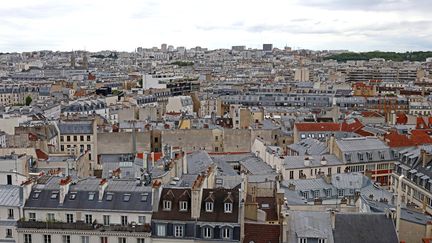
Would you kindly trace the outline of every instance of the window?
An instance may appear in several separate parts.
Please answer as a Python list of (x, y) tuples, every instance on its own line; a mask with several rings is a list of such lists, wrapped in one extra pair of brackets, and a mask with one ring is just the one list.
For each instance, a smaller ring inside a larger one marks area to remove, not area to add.
[(6, 238), (12, 238), (12, 229), (6, 229)]
[(372, 153), (370, 152), (366, 152), (367, 158), (367, 160), (372, 160)]
[(202, 231), (203, 238), (208, 239), (212, 238), (212, 233), (213, 229), (211, 227), (207, 226), (206, 226), (204, 227), (203, 228), (203, 233)]
[(67, 142), (70, 142), (70, 136), (65, 137), (67, 138)]
[(53, 191), (50, 198), (53, 199), (57, 199), (59, 194), (59, 192), (57, 191)]
[(188, 202), (186, 201), (180, 201), (179, 205), (180, 203), (180, 211), (187, 211), (188, 207)]
[(301, 192), (301, 196), (306, 199), (310, 198), (309, 197), (309, 192), (307, 191), (303, 191), (305, 192)]
[(95, 193), (93, 192), (89, 192), (88, 196), (88, 200), (91, 201), (93, 201), (95, 196)]
[(123, 200), (124, 202), (128, 202), (130, 200), (131, 194), (124, 194), (123, 196)]
[(107, 193), (106, 198), (107, 201), (112, 201), (113, 197), (113, 194), (111, 193)]
[(232, 211), (232, 203), (224, 203), (224, 212), (227, 213), (231, 213)]
[(44, 243), (51, 243), (52, 242), (51, 237), (51, 235), (43, 235)]
[(92, 224), (93, 223), (92, 216), (91, 214), (86, 214), (85, 217), (85, 223), (88, 224)]
[(100, 237), (100, 243), (108, 243), (108, 237)]
[(337, 189), (338, 195), (339, 197), (343, 197), (344, 195), (344, 190), (342, 189)]
[(71, 239), (70, 235), (63, 235), (62, 238), (62, 242), (65, 243), (71, 243)]
[(84, 136), (82, 134), (80, 137), (80, 141), (84, 141)]
[(121, 225), (126, 226), (128, 223), (128, 217), (126, 216), (121, 216)]
[(63, 142), (64, 142), (64, 136), (60, 136), (60, 141)]
[(55, 220), (55, 216), (54, 213), (47, 213), (47, 221), (52, 222), (56, 221)]
[(166, 225), (164, 224), (157, 224), (156, 229), (156, 235), (159, 236), (166, 236)]
[(89, 238), (89, 236), (81, 236), (81, 243), (90, 243)]
[(230, 239), (231, 237), (231, 229), (227, 227), (223, 227), (225, 228), (222, 228), (222, 239)]
[(146, 218), (145, 216), (138, 216), (138, 223), (141, 224), (145, 224)]
[(332, 195), (332, 190), (330, 189), (325, 189), (324, 192), (325, 192), (325, 196), (327, 197), (331, 197)]
[(307, 243), (307, 238), (299, 238), (298, 242), (301, 243)]
[(361, 161), (365, 160), (364, 159), (363, 153), (358, 153), (358, 159)]
[(69, 223), (73, 223), (74, 222), (73, 215), (74, 214), (66, 214), (66, 222)]
[(319, 190), (314, 190), (313, 193), (314, 198), (319, 198), (320, 197), (320, 193)]
[(381, 160), (384, 160), (385, 158), (384, 152), (383, 151), (379, 151), (379, 155)]
[(24, 243), (32, 243), (32, 235), (30, 234), (24, 234)]
[(71, 194), (70, 192), (69, 199), (70, 200), (75, 200), (77, 193), (76, 192), (72, 192)]
[(289, 179), (294, 179), (294, 171), (290, 171), (289, 174)]
[(118, 239), (118, 243), (126, 243), (127, 242), (125, 237), (119, 237)]
[(14, 209), (8, 209), (8, 219), (13, 219), (14, 217)]
[(183, 237), (184, 231), (184, 226), (182, 225), (175, 225), (174, 228), (174, 236), (177, 237)]
[(148, 198), (148, 193), (144, 193), (142, 194), (141, 195), (141, 200), (142, 202), (146, 202)]
[(137, 238), (137, 243), (145, 243), (145, 238)]
[(7, 175), (7, 183), (8, 185), (12, 185), (12, 175)]
[(341, 167), (337, 167), (337, 173), (341, 173)]
[(318, 243), (326, 243), (326, 239), (318, 239)]
[(206, 212), (213, 212), (213, 202), (206, 202), (205, 204), (205, 208)]
[(163, 200), (163, 210), (168, 211), (172, 210), (171, 209), (171, 201), (167, 200)]
[(90, 135), (87, 135), (87, 141), (91, 141)]
[(103, 224), (106, 226), (110, 225), (110, 215), (103, 215)]
[(36, 213), (29, 213), (29, 221), (36, 221)]
[(76, 141), (77, 141), (77, 136), (75, 136), (77, 135), (73, 136), (73, 140)]
[(299, 178), (302, 178), (303, 174), (303, 170), (299, 170)]

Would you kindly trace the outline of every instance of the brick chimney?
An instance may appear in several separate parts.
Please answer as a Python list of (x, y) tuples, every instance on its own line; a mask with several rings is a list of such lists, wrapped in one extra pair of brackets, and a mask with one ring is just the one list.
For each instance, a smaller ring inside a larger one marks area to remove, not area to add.
[(101, 201), (102, 201), (106, 187), (108, 186), (108, 180), (104, 178), (103, 180), (102, 178), (99, 184), (99, 189), (98, 200)]
[(158, 212), (159, 207), (159, 203), (161, 195), (161, 189), (162, 191), (161, 182), (159, 181), (155, 181), (152, 186), (152, 204), (153, 212)]
[(72, 181), (71, 177), (69, 176), (68, 175), (65, 179), (61, 179), (59, 184), (60, 184), (59, 202), (61, 204), (63, 204), (65, 198), (69, 191), (69, 187)]

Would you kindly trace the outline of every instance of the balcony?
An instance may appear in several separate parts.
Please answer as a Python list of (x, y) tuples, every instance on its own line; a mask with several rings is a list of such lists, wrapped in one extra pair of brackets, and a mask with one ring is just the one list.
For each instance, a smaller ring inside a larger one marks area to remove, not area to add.
[(17, 227), (20, 228), (44, 229), (49, 229), (58, 230), (56, 229), (65, 230), (98, 230), (102, 232), (109, 231), (132, 232), (151, 232), (151, 228), (149, 224), (142, 225), (130, 224), (125, 226), (119, 225), (112, 225), (106, 226), (99, 224), (87, 224), (82, 221), (78, 221), (74, 223), (58, 222), (29, 221), (19, 220), (17, 223)]

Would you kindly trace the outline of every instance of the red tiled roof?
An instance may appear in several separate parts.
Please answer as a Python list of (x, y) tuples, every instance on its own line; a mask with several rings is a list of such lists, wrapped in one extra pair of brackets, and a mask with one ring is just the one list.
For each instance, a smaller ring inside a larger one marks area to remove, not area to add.
[(399, 113), (398, 113), (396, 117), (396, 124), (407, 124), (408, 120), (408, 118), (405, 113), (401, 113), (403, 112)]
[(432, 144), (432, 139), (425, 130), (413, 130), (411, 134), (411, 136), (406, 135), (397, 133), (396, 131), (392, 131), (384, 135), (385, 141), (386, 141), (388, 146), (393, 147), (407, 147), (420, 145), (425, 144)]
[(49, 158), (48, 154), (47, 154), (41, 150), (39, 149), (34, 150), (36, 151), (36, 155), (39, 160), (47, 160)]
[(364, 117), (383, 117), (382, 115), (377, 112), (371, 111), (365, 111), (361, 112), (361, 115)]
[(262, 224), (245, 223), (245, 235), (244, 242), (265, 243), (279, 243), (280, 237), (280, 225)]
[(340, 130), (340, 126), (338, 123), (324, 122), (322, 123), (296, 123), (295, 125), (298, 131), (338, 131)]
[(354, 132), (359, 135), (364, 137), (369, 136), (374, 136), (375, 134), (369, 132), (362, 129), (360, 129)]
[(355, 119), (353, 123), (349, 123), (345, 121), (340, 124), (338, 123), (329, 122), (315, 123), (296, 123), (295, 125), (298, 131), (339, 131), (350, 132), (354, 132), (364, 127), (364, 125), (357, 119)]

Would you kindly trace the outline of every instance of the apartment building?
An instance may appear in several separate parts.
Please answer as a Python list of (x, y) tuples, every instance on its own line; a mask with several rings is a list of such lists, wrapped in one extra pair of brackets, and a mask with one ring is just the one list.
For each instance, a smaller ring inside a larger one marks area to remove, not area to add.
[(121, 243), (134, 242), (140, 243), (151, 242), (150, 238), (151, 232), (150, 224), (152, 213), (152, 189), (133, 180), (111, 180), (91, 178), (80, 180), (75, 180), (69, 177), (64, 178), (48, 176), (43, 176), (37, 180), (23, 209), (24, 217), (18, 221), (17, 228), (18, 236), (16, 241), (28, 243), (38, 242), (51, 243), (61, 242), (70, 243), (74, 242), (85, 243), (100, 243), (117, 242)]

